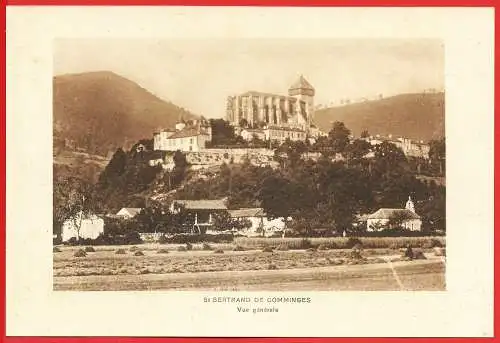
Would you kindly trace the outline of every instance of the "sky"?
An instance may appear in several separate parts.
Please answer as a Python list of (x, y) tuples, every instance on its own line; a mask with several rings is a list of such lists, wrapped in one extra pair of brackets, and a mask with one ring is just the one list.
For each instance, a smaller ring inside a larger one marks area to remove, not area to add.
[(289, 86), (302, 74), (316, 89), (315, 104), (339, 104), (341, 99), (375, 98), (380, 94), (387, 96), (405, 93), (419, 92), (429, 88), (444, 89), (444, 46), (440, 40), (422, 39), (396, 40), (392, 39), (343, 40), (339, 39), (214, 39), (207, 40), (195, 39), (169, 40), (153, 39), (59, 39), (54, 42), (54, 75), (78, 73), (92, 71), (111, 71), (135, 82), (157, 96), (205, 117), (214, 118), (225, 116), (225, 102), (228, 96), (252, 90), (286, 95)]

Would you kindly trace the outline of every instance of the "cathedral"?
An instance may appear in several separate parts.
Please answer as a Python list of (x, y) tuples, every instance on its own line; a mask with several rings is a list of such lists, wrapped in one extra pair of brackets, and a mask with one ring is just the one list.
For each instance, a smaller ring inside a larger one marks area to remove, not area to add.
[(242, 94), (228, 97), (226, 118), (234, 127), (263, 128), (273, 127), (280, 128), (298, 129), (308, 133), (313, 122), (315, 88), (301, 75), (296, 82), (292, 84), (288, 91), (288, 95), (280, 95), (253, 91), (249, 91)]

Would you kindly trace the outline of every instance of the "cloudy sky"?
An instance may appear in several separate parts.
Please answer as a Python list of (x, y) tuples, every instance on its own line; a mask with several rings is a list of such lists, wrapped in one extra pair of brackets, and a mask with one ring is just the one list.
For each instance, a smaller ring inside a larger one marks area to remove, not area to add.
[(203, 40), (113, 39), (73, 39), (54, 41), (54, 75), (104, 70), (112, 71), (137, 83), (159, 97), (208, 117), (224, 117), (226, 96), (250, 90), (286, 94), (288, 87), (302, 74), (316, 89), (315, 104), (339, 103), (340, 99), (374, 98), (379, 94), (386, 96), (403, 93), (417, 92), (430, 88), (442, 89), (444, 85), (444, 47), (439, 40), (393, 40), (381, 39), (359, 40), (320, 39), (316, 40), (276, 39)]

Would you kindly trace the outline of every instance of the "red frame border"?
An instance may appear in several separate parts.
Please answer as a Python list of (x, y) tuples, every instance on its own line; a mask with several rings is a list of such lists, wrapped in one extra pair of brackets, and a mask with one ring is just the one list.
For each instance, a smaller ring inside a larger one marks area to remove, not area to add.
[[(491, 7), (496, 10), (496, 2), (492, 0), (483, 0), (479, 1), (469, 0), (442, 0), (438, 1), (428, 0), (356, 0), (351, 3), (347, 1), (317, 0), (164, 0), (14, 0), (6, 0), (1, 10), (3, 52), (1, 56), (4, 62), (0, 68), (0, 76), (4, 81), (1, 88), (1, 96), (5, 100), (0, 113), (0, 152), (2, 156), (0, 163), (1, 174), (0, 181), (0, 228), (0, 251), (5, 252), (6, 244), (6, 105), (6, 6), (142, 6), (264, 6), (283, 7), (287, 6), (302, 7), (441, 7)], [(280, 338), (218, 337), (211, 338), (201, 337), (165, 337), (161, 338), (135, 337), (6, 337), (6, 285), (5, 276), (6, 258), (5, 253), (0, 253), (0, 264), (2, 272), (0, 276), (0, 304), (2, 308), (0, 324), (0, 338), (3, 342), (16, 343), (27, 343), (31, 342), (48, 343), (81, 343), (85, 342), (98, 343), (134, 343), (138, 342), (157, 343), (163, 342), (200, 343), (226, 343), (230, 342), (245, 343), (318, 343), (335, 342), (358, 343), (378, 342), (382, 343), (409, 342), (424, 342), (428, 343), (482, 341), (497, 342), (495, 329), (493, 338), (335, 338)], [(496, 230), (499, 224), (497, 214), (500, 210), (500, 205), (496, 200), (500, 193), (499, 151), (500, 121), (495, 118), (494, 123), (494, 160), (495, 164), (494, 179), (494, 205), (495, 213), (494, 224)], [(500, 235), (494, 235), (494, 275), (500, 275), (500, 255), (497, 250), (500, 245)], [(495, 283), (494, 292), (494, 329), (500, 326), (500, 317), (497, 310), (500, 306), (500, 297), (496, 297), (499, 283)], [(500, 43), (498, 22), (495, 15), (495, 56), (500, 55)], [(495, 70), (495, 104), (500, 100), (500, 95), (496, 88), (500, 83), (498, 74)]]

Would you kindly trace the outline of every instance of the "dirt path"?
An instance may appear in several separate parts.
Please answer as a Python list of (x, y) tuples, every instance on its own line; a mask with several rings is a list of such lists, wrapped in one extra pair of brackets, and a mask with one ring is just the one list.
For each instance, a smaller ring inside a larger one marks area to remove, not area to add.
[(303, 290), (355, 290), (359, 291), (368, 290), (445, 290), (444, 263), (436, 259), (407, 262), (398, 262), (362, 265), (347, 265), (299, 269), (244, 271), (234, 271), (191, 273), (150, 274), (140, 275), (90, 276), (54, 277), (54, 290), (122, 291), (127, 290), (203, 290), (234, 291), (238, 290), (267, 291), (278, 290), (282, 291)]

